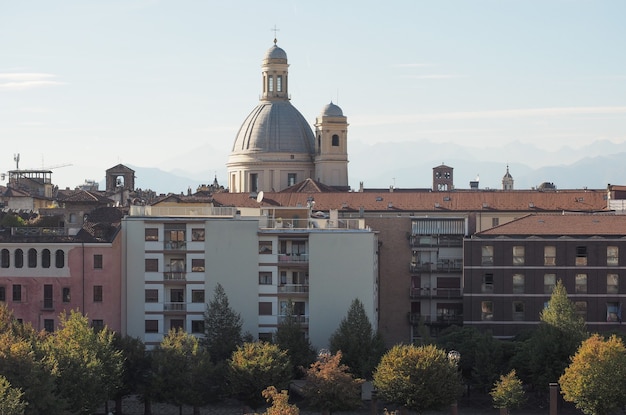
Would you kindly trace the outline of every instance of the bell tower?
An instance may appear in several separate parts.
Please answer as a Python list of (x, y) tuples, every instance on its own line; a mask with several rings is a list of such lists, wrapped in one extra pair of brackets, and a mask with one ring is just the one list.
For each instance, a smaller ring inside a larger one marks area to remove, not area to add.
[(433, 168), (433, 191), (450, 191), (454, 189), (453, 180), (453, 168), (445, 165), (442, 163), (441, 165)]
[(348, 128), (347, 118), (343, 114), (341, 108), (332, 102), (324, 107), (320, 115), (316, 118), (315, 129), (315, 180), (316, 180), (326, 185), (347, 190), (349, 188), (348, 177), (347, 126)]

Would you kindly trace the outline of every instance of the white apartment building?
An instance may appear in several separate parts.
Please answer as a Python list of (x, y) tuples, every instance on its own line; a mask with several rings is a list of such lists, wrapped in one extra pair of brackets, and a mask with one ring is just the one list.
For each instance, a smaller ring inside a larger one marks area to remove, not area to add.
[(313, 346), (319, 349), (328, 347), (328, 340), (346, 314), (351, 303), (356, 298), (360, 299), (372, 324), (376, 329), (378, 318), (378, 240), (376, 232), (365, 227), (363, 219), (338, 220), (336, 213), (329, 218), (313, 218), (308, 208), (267, 208), (238, 210), (234, 208), (133, 206), (130, 213), (122, 222), (124, 251), (123, 266), (123, 332), (141, 339), (149, 346), (156, 345), (171, 328), (181, 327), (200, 336), (203, 332), (203, 314), (218, 282), (225, 289), (231, 308), (240, 313), (244, 324), (243, 329), (259, 339), (269, 339), (277, 327), (289, 300), (293, 301), (295, 313), (307, 332)]

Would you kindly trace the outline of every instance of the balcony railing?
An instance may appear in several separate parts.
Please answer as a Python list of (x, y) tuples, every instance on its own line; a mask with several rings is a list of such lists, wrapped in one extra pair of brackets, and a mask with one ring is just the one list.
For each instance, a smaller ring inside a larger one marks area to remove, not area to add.
[(164, 281), (185, 281), (186, 279), (186, 272), (164, 272), (163, 277)]
[(425, 235), (412, 235), (409, 237), (410, 245), (414, 247), (463, 247), (463, 238), (459, 236), (453, 236), (455, 237), (447, 236)]
[(408, 315), (410, 324), (415, 325), (421, 324), (420, 321), (428, 325), (436, 324), (439, 325), (449, 325), (456, 324), (460, 325), (463, 323), (463, 319), (462, 315), (423, 315), (419, 313), (415, 313), (409, 312)]
[(309, 291), (309, 285), (307, 284), (286, 284), (284, 285), (279, 285), (278, 288), (278, 292), (281, 293), (308, 293)]
[(462, 272), (462, 259), (441, 259), (434, 263), (429, 262), (423, 263), (410, 262), (410, 272), (414, 273), (431, 272), (449, 273), (454, 272)]
[(285, 323), (284, 322), (288, 319), (292, 319), (294, 322), (302, 324), (308, 324), (309, 322), (309, 316), (307, 315), (294, 315), (290, 316), (284, 315), (280, 315), (279, 314), (278, 319), (279, 324)]
[(164, 303), (164, 311), (186, 311), (186, 303), (176, 302), (173, 302), (169, 303)]
[(309, 257), (307, 253), (287, 253), (283, 254), (279, 254), (278, 257), (278, 262), (281, 263), (302, 263), (307, 262), (309, 261)]
[(410, 288), (410, 298), (437, 298), (444, 299), (461, 298), (461, 288)]
[(164, 241), (164, 250), (185, 250), (186, 248), (186, 241)]

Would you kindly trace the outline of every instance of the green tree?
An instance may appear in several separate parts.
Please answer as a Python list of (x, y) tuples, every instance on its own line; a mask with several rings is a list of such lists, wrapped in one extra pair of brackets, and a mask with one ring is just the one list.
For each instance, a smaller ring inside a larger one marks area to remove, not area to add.
[(495, 408), (505, 408), (508, 415), (510, 409), (515, 409), (520, 407), (525, 401), (525, 393), (522, 382), (518, 379), (514, 369), (506, 375), (502, 375), (498, 381), (496, 381), (490, 393)]
[(127, 396), (137, 394), (142, 395), (144, 391), (148, 388), (151, 376), (151, 360), (147, 353), (145, 345), (140, 339), (128, 336), (115, 335), (114, 346), (117, 351), (118, 349), (123, 357), (123, 368), (120, 388), (116, 391), (115, 398), (115, 413), (121, 414), (123, 410), (122, 405), (122, 399)]
[(209, 402), (209, 398), (211, 390), (212, 372), (212, 364), (208, 352), (201, 347), (196, 337), (180, 329), (170, 331), (163, 339), (154, 352), (154, 362), (158, 395), (162, 401), (178, 406), (182, 415), (182, 405), (191, 405), (194, 409), (194, 414), (199, 414), (199, 407)]
[(67, 405), (67, 411), (74, 413), (93, 413), (98, 406), (113, 396), (120, 383), (122, 367), (122, 357), (119, 351), (114, 350), (112, 333), (105, 329), (96, 333), (89, 325), (87, 317), (75, 311), (71, 311), (69, 317), (65, 314), (60, 314), (60, 329), (49, 335), (45, 345), (48, 352), (48, 356), (54, 364), (57, 374), (56, 383), (58, 395)]
[(342, 363), (348, 366), (353, 373), (358, 376), (364, 378), (370, 378), (372, 372), (385, 352), (384, 342), (380, 334), (374, 331), (362, 303), (359, 299), (354, 299), (348, 311), (347, 315), (341, 322), (339, 326), (329, 339), (331, 353), (342, 352)]
[(10, 383), (4, 376), (0, 375), (0, 414), (5, 415), (23, 415), (25, 412), (26, 402), (23, 401), (23, 392), (19, 389), (11, 387)]
[(374, 373), (374, 384), (382, 398), (420, 413), (429, 410), (439, 410), (455, 402), (462, 391), (462, 387), (457, 365), (449, 359), (445, 351), (433, 345), (420, 346), (406, 345), (396, 345), (383, 356)]
[(546, 307), (540, 312), (540, 321), (545, 324), (551, 326), (571, 335), (573, 340), (578, 342), (575, 347), (588, 336), (584, 319), (577, 312), (574, 304), (567, 296), (567, 291), (561, 280), (558, 280), (554, 288), (550, 299)]
[(27, 225), (26, 221), (24, 219), (17, 215), (12, 213), (6, 213), (0, 222), (0, 226), (4, 227), (5, 228), (18, 227), (22, 227)]
[(228, 298), (222, 286), (218, 283), (215, 288), (214, 296), (207, 306), (204, 317), (205, 321), (205, 344), (214, 363), (222, 362), (228, 359), (236, 348), (243, 343), (242, 329), (243, 323), (241, 316), (232, 309), (229, 305)]
[(309, 340), (306, 336), (301, 323), (297, 316), (294, 315), (293, 306), (293, 302), (289, 300), (284, 315), (279, 323), (276, 331), (274, 334), (274, 343), (278, 345), (280, 349), (287, 351), (289, 357), (293, 367), (292, 373), (294, 378), (299, 378), (306, 369), (315, 360), (316, 354)]
[(361, 385), (365, 380), (354, 378), (347, 366), (340, 363), (341, 359), (341, 352), (338, 352), (334, 355), (321, 355), (319, 359), (311, 365), (306, 374), (306, 383), (303, 390), (303, 394), (312, 407), (330, 413), (334, 411), (352, 410), (362, 406), (361, 395)]
[(231, 386), (233, 395), (251, 407), (256, 408), (263, 403), (262, 391), (269, 386), (274, 386), (278, 389), (286, 389), (291, 379), (291, 363), (286, 351), (281, 350), (277, 345), (264, 342), (255, 342), (253, 343), (245, 343), (236, 350), (229, 361), (228, 379)]
[(583, 342), (559, 380), (561, 391), (565, 400), (570, 402), (574, 402), (577, 408), (589, 415), (606, 415), (622, 408), (626, 405), (626, 395), (623, 390), (626, 383), (626, 348), (622, 340), (615, 336), (611, 336), (607, 341), (599, 335), (595, 334)]

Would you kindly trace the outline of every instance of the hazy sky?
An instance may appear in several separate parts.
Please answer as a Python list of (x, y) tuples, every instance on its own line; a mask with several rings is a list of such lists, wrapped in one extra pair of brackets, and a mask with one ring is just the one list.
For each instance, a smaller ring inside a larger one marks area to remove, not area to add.
[[(257, 103), (261, 89), (260, 62), (272, 44), (276, 24), (278, 44), (288, 53), (292, 102), (312, 125), (323, 106), (332, 100), (341, 106), (350, 123), (348, 139), (365, 143), (430, 140), (443, 143), (454, 142), (478, 147), (501, 146), (514, 141), (533, 143), (544, 149), (583, 145), (598, 139), (626, 143), (626, 0), (467, 0), (347, 1), (74, 0), (0, 0), (0, 172), (16, 168), (12, 155), (21, 153), (20, 169), (72, 164), (54, 170), (53, 181), (62, 187), (79, 185), (86, 179), (102, 180), (106, 169), (120, 163), (169, 169), (183, 168), (222, 171), (239, 126)], [(205, 159), (217, 159), (221, 165), (205, 165)], [(186, 165), (172, 165), (182, 157)], [(445, 144), (440, 159), (445, 162)], [(507, 162), (516, 162), (514, 153)]]

